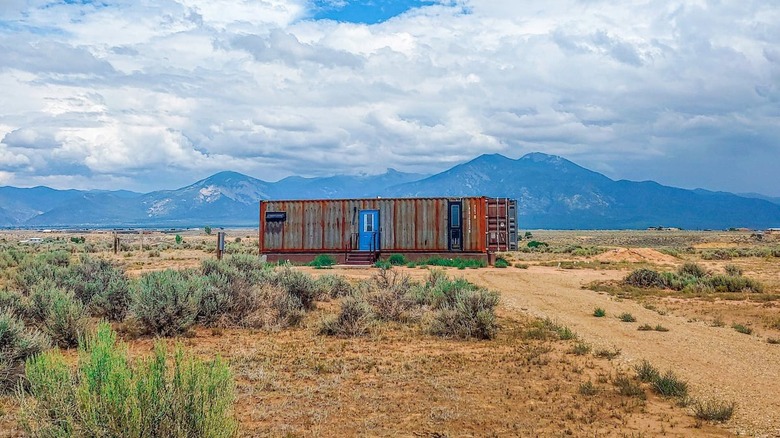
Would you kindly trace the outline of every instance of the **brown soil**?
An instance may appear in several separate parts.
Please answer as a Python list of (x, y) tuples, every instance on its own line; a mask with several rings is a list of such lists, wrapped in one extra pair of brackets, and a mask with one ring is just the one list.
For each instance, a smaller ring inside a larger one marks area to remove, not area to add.
[(669, 255), (664, 254), (656, 250), (647, 248), (619, 248), (607, 251), (594, 257), (597, 260), (603, 262), (612, 262), (645, 263), (649, 263), (661, 265), (674, 265), (679, 263), (679, 259)]
[[(502, 270), (494, 269), (463, 272), (466, 278), (495, 290), (501, 290), (504, 306), (538, 316), (549, 317), (569, 327), (584, 339), (598, 346), (619, 348), (622, 353), (617, 361), (629, 366), (645, 358), (661, 370), (670, 369), (690, 382), (694, 397), (723, 399), (736, 401), (738, 408), (728, 427), (735, 432), (752, 435), (773, 436), (780, 434), (780, 346), (768, 344), (764, 339), (714, 327), (701, 322), (690, 322), (684, 317), (672, 315), (661, 315), (633, 301), (618, 300), (606, 294), (581, 289), (585, 285), (596, 280), (621, 278), (624, 273), (586, 270), (564, 271), (543, 267), (532, 267), (527, 270)], [(670, 332), (638, 331), (637, 324), (660, 324), (670, 329)], [(615, 317), (625, 312), (635, 315), (638, 323), (623, 323)], [(597, 306), (607, 310), (607, 318), (594, 318), (593, 311)]]

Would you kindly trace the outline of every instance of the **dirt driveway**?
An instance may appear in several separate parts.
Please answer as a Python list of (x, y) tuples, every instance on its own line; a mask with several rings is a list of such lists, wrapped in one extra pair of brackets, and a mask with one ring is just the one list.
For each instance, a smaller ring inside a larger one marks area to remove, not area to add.
[[(692, 396), (700, 398), (716, 398), (737, 401), (737, 410), (729, 426), (734, 432), (754, 436), (780, 436), (780, 346), (768, 344), (763, 338), (741, 334), (730, 328), (710, 327), (701, 322), (689, 322), (684, 318), (672, 315), (661, 315), (631, 300), (618, 300), (606, 294), (580, 288), (595, 280), (620, 278), (626, 274), (618, 271), (569, 270), (532, 266), (529, 270), (495, 269), (460, 271), (471, 281), (501, 292), (504, 306), (542, 317), (548, 317), (572, 329), (583, 339), (597, 347), (618, 347), (622, 352), (618, 359), (630, 367), (645, 358), (663, 371), (670, 369), (690, 382)], [(670, 329), (670, 332), (637, 331), (638, 325), (646, 323), (652, 325), (660, 324)], [(623, 312), (628, 312), (637, 318), (637, 323), (625, 323), (616, 318)], [(592, 315), (596, 306), (607, 310), (607, 318), (597, 318)]]

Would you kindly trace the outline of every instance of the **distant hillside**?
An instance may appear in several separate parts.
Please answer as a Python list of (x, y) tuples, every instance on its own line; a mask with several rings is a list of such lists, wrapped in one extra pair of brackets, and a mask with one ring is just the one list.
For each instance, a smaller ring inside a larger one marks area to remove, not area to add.
[(439, 196), (483, 196), (516, 198), (519, 203), (520, 227), (525, 228), (577, 229), (634, 229), (652, 226), (670, 226), (691, 229), (742, 227), (759, 228), (780, 227), (780, 206), (758, 195), (745, 197), (728, 193), (667, 187), (654, 182), (616, 181), (557, 156), (533, 153), (514, 160), (501, 155), (484, 155), (433, 176), (404, 173), (390, 169), (382, 175), (337, 176), (318, 178), (291, 177), (272, 183), (234, 172), (221, 172), (185, 187), (142, 194), (124, 191), (100, 191), (56, 190), (45, 187), (26, 188), (0, 187), (0, 226), (12, 227), (101, 226), (256, 226), (258, 221), (257, 201), (261, 199), (304, 199), (327, 198)]
[(432, 196), (436, 195), (459, 196), (480, 195), (517, 198), (520, 205), (520, 223), (527, 228), (601, 229), (614, 228), (633, 229), (664, 225), (689, 229), (743, 227), (763, 228), (780, 222), (780, 206), (763, 200), (744, 198), (728, 193), (700, 192), (669, 187), (653, 182), (614, 181), (601, 174), (586, 169), (560, 157), (537, 153), (532, 153), (515, 160), (499, 155), (485, 155), (441, 173), (422, 180), (393, 187), (389, 191), (392, 196)]

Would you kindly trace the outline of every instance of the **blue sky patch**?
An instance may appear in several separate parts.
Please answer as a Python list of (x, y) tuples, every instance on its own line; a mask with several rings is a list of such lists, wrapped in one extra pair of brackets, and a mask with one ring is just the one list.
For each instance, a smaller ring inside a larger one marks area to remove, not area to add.
[(341, 1), (335, 0), (314, 0), (315, 14), (313, 18), (318, 19), (329, 19), (341, 22), (345, 22), (369, 24), (374, 24), (382, 22), (399, 15), (411, 9), (434, 4), (436, 2), (429, 0), (347, 0)]

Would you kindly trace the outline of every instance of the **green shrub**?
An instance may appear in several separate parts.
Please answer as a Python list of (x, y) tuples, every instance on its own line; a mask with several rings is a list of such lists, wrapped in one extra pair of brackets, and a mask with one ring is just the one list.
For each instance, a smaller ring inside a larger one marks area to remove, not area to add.
[(4, 289), (0, 291), (0, 310), (5, 310), (18, 316), (22, 317), (26, 317), (30, 314), (29, 301), (26, 297), (16, 292), (11, 291)]
[(182, 243), (183, 239), (181, 235), (177, 234), (175, 236), (175, 243), (178, 245)]
[(732, 328), (736, 331), (740, 333), (749, 335), (753, 333), (753, 329), (749, 327), (744, 325), (736, 323), (732, 325)]
[(311, 276), (305, 273), (291, 269), (288, 265), (277, 271), (274, 281), (275, 284), (281, 287), (289, 293), (299, 299), (305, 310), (313, 310), (315, 307), (315, 301), (319, 294), (319, 290), (316, 282)]
[(660, 377), (659, 371), (646, 360), (644, 360), (634, 367), (634, 368), (640, 381), (647, 383), (653, 382)]
[(499, 258), (501, 257), (497, 258), (494, 264), (494, 267), (499, 268), (506, 268), (509, 266), (509, 262), (503, 258)]
[(378, 268), (381, 270), (388, 270), (392, 269), (393, 266), (389, 261), (385, 260), (378, 260), (372, 265), (376, 268)]
[(707, 283), (715, 292), (739, 292), (762, 293), (764, 289), (763, 284), (755, 280), (746, 277), (726, 275), (715, 275), (707, 278)]
[(678, 268), (678, 274), (682, 276), (688, 276), (696, 278), (702, 278), (708, 275), (707, 271), (699, 265), (691, 262), (687, 262)]
[(616, 347), (612, 349), (603, 348), (595, 351), (594, 356), (599, 358), (603, 358), (611, 360), (617, 357), (621, 354), (621, 350)]
[(742, 276), (743, 272), (741, 268), (738, 266), (731, 264), (727, 264), (724, 268), (726, 275), (737, 277)]
[(373, 316), (371, 307), (362, 297), (356, 296), (348, 296), (341, 302), (340, 312), (336, 316), (323, 319), (320, 323), (319, 330), (320, 334), (332, 336), (351, 337), (362, 336), (368, 334), (373, 321)]
[(46, 335), (36, 329), (25, 326), (24, 322), (11, 312), (5, 309), (0, 308), (0, 392), (4, 392), (15, 387), (23, 375), (24, 363), (26, 359), (50, 348), (50, 341)]
[(460, 269), (464, 269), (468, 268), (472, 269), (483, 268), (487, 266), (486, 260), (462, 258), (454, 258), (432, 257), (417, 262), (417, 266), (430, 266), (453, 267)]
[(54, 282), (63, 278), (64, 267), (61, 263), (60, 254), (46, 253), (34, 257), (27, 258), (22, 261), (18, 267), (15, 276), (14, 281), (18, 289), (25, 294), (29, 294), (38, 283), (47, 281)]
[(443, 297), (437, 302), (430, 330), (433, 334), (446, 337), (489, 339), (494, 338), (498, 328), (495, 313), (495, 308), (500, 300), (497, 293), (482, 289), (454, 287), (445, 289)]
[(252, 326), (279, 327), (286, 327), (299, 325), (305, 316), (306, 310), (298, 297), (289, 293), (289, 292), (280, 286), (272, 285), (264, 285), (261, 290), (262, 299), (265, 304), (271, 311), (269, 315), (261, 311), (260, 314), (265, 316), (267, 319), (255, 322), (255, 318), (249, 318), (246, 324)]
[(578, 342), (568, 351), (571, 353), (579, 356), (588, 354), (591, 350), (591, 346), (589, 344), (582, 342)]
[(127, 278), (122, 270), (106, 260), (82, 257), (80, 263), (71, 266), (61, 282), (64, 287), (74, 292), (75, 296), (85, 305), (90, 313), (94, 316), (107, 318), (112, 321), (122, 321), (125, 317), (129, 308), (130, 298), (130, 286)]
[(164, 336), (182, 335), (193, 325), (198, 314), (198, 302), (203, 283), (194, 278), (191, 273), (171, 270), (147, 273), (139, 279), (137, 286), (132, 295), (131, 308), (134, 315), (148, 333)]
[(648, 269), (639, 269), (634, 271), (625, 278), (624, 282), (629, 285), (637, 287), (647, 288), (654, 287), (662, 288), (666, 286), (666, 283), (661, 275), (656, 271)]
[(37, 285), (30, 297), (30, 315), (39, 326), (52, 340), (58, 347), (67, 348), (77, 346), (80, 338), (86, 331), (88, 322), (86, 310), (82, 303), (76, 299), (72, 292), (56, 288), (52, 283), (48, 282)]
[(679, 378), (670, 370), (663, 375), (660, 375), (652, 381), (652, 388), (659, 394), (666, 397), (677, 397), (681, 398), (687, 396), (688, 387), (687, 383)]
[(596, 317), (605, 317), (606, 315), (606, 311), (602, 308), (596, 308), (593, 313), (593, 316)]
[(638, 398), (643, 400), (646, 398), (646, 394), (640, 385), (632, 380), (631, 378), (625, 375), (619, 374), (613, 382), (619, 394), (625, 396)]
[(580, 384), (579, 387), (579, 392), (581, 395), (590, 396), (594, 395), (598, 393), (598, 389), (590, 380), (588, 381)]
[(530, 241), (527, 243), (527, 247), (530, 248), (536, 248), (549, 247), (549, 245), (547, 243), (533, 240), (535, 241)]
[(522, 269), (528, 269), (529, 267), (529, 265), (524, 263), (515, 263), (514, 266), (515, 268)]
[(25, 253), (14, 248), (9, 248), (9, 249), (0, 251), (0, 269), (5, 269), (19, 266), (19, 265), (26, 257)]
[(315, 267), (317, 269), (321, 269), (330, 268), (336, 264), (336, 260), (333, 256), (325, 254), (320, 254), (315, 257), (313, 261), (309, 263), (309, 266)]
[(232, 255), (220, 261), (214, 260), (205, 260), (201, 266), (201, 272), (204, 277), (205, 283), (198, 293), (198, 321), (208, 326), (248, 326), (252, 314), (256, 312), (263, 304), (258, 285), (267, 285), (271, 283), (274, 277), (273, 272), (263, 264), (257, 262), (254, 257), (241, 255)]
[(622, 313), (618, 318), (623, 322), (627, 322), (631, 323), (632, 322), (636, 322), (636, 319), (632, 314), (628, 313)]
[(22, 409), (21, 418), (23, 426), (30, 436), (43, 437), (65, 436), (150, 437), (234, 437), (237, 432), (237, 423), (233, 416), (234, 386), (229, 368), (219, 358), (206, 362), (185, 353), (179, 345), (170, 359), (163, 342), (156, 343), (152, 358), (136, 361), (130, 360), (125, 345), (117, 343), (115, 334), (106, 323), (99, 325), (96, 335), (88, 338), (80, 351), (77, 369), (72, 372), (59, 352), (44, 353), (27, 361), (26, 372), (29, 383), (29, 395), (20, 394)]
[(669, 330), (669, 329), (659, 324), (657, 324), (654, 328), (655, 331), (662, 332), (668, 332)]
[(353, 286), (342, 276), (336, 275), (321, 275), (316, 281), (318, 287), (322, 295), (323, 295), (333, 298), (345, 297), (353, 293)]
[(653, 327), (651, 325), (647, 324), (642, 324), (644, 325), (640, 325), (637, 329), (639, 331), (652, 331), (653, 329)]
[(388, 258), (388, 262), (392, 265), (397, 266), (402, 266), (407, 264), (407, 259), (401, 254), (393, 254)]
[(699, 419), (707, 421), (724, 422), (730, 420), (733, 415), (736, 405), (734, 402), (712, 399), (704, 401), (696, 401), (693, 405), (694, 416)]

